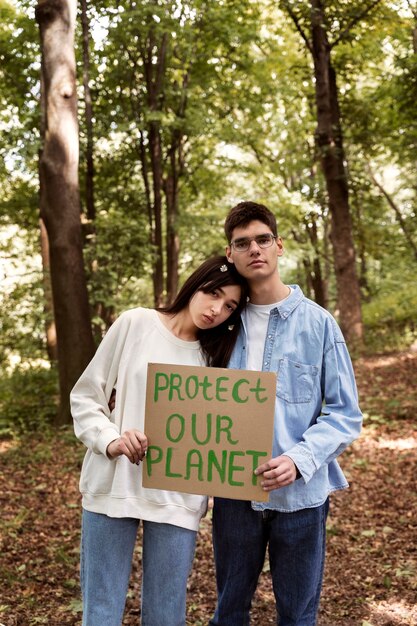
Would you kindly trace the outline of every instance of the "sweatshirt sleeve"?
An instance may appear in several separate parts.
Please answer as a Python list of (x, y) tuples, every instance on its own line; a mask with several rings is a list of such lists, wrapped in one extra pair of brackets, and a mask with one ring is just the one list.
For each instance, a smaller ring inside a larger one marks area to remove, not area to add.
[(329, 330), (327, 346), (324, 352), (321, 379), (321, 384), (323, 403), (321, 413), (316, 420), (305, 432), (301, 441), (284, 454), (293, 460), (306, 483), (307, 483), (321, 466), (329, 463), (344, 451), (347, 446), (359, 436), (362, 423), (362, 414), (359, 408), (357, 390), (351, 361), (345, 341), (336, 323), (332, 318)]
[(118, 427), (111, 419), (108, 401), (112, 390), (116, 384), (119, 366), (130, 327), (130, 316), (124, 312), (112, 325), (104, 337), (93, 358), (75, 385), (70, 395), (71, 410), (74, 422), (74, 430), (76, 435), (89, 449), (98, 454), (106, 454), (106, 449), (110, 442), (118, 438), (120, 434)]

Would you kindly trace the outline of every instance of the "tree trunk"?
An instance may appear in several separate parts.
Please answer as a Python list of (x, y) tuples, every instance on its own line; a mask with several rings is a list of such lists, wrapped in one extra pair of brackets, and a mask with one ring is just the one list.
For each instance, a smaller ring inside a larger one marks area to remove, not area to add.
[(156, 308), (163, 303), (163, 248), (162, 225), (162, 157), (161, 141), (158, 123), (150, 122), (149, 145), (153, 187), (153, 228), (151, 233), (154, 258), (153, 275), (154, 297), (154, 304)]
[(330, 248), (331, 248), (330, 237), (330, 220), (326, 218), (324, 219), (323, 236), (323, 254), (324, 258), (323, 269), (323, 275), (324, 273), (323, 281), (324, 297), (326, 304), (326, 309), (329, 308), (330, 297), (329, 294), (329, 286), (331, 278), (332, 273), (331, 262), (331, 258), (332, 254)]
[[(44, 318), (47, 354), (51, 364), (58, 362), (58, 351), (54, 310), (50, 270), (50, 260), (48, 236), (43, 219), (40, 217), (39, 221), (40, 237), (40, 242), (42, 265), (42, 279), (44, 298)], [(41, 114), (40, 123), (40, 135), (43, 140), (45, 136), (45, 126), (46, 122), (45, 115), (45, 95), (42, 75), (41, 77), (40, 110)], [(40, 170), (37, 174), (41, 177)], [(40, 161), (41, 152), (38, 156)]]
[(415, 22), (412, 29), (412, 39), (413, 51), (416, 55), (417, 53), (417, 5), (409, 0), (408, 1), (408, 5), (413, 16)]
[(85, 117), (87, 141), (86, 150), (86, 179), (85, 186), (86, 196), (85, 200), (86, 204), (86, 213), (88, 220), (94, 221), (95, 217), (94, 186), (93, 126), (92, 117), (93, 119), (91, 93), (89, 84), (90, 72), (89, 37), (89, 26), (87, 12), (87, 0), (81, 0), (81, 17), (83, 37), (83, 80), (85, 104)]
[(309, 230), (310, 241), (311, 241), (314, 251), (313, 265), (312, 270), (312, 286), (314, 293), (315, 302), (324, 308), (327, 308), (328, 304), (327, 299), (327, 290), (322, 273), (321, 264), (320, 244), (318, 237), (316, 220), (312, 218), (312, 226)]
[(167, 203), (167, 236), (166, 245), (167, 267), (167, 278), (166, 282), (167, 288), (167, 303), (172, 303), (178, 291), (178, 269), (179, 247), (179, 239), (176, 226), (176, 221), (178, 212), (177, 201), (177, 194), (173, 178), (169, 176), (166, 181), (167, 195), (166, 193)]
[(36, 9), (36, 17), (40, 30), (42, 58), (42, 80), (45, 119), (43, 145), (39, 162), (40, 184), (40, 211), (48, 234), (51, 277), (58, 345), (58, 362), (60, 389), (60, 406), (56, 420), (58, 425), (70, 422), (69, 394), (72, 387), (94, 353), (94, 346), (91, 329), (85, 273), (83, 265), (78, 174), (78, 160), (79, 156), (75, 73), (74, 30), (76, 15), (76, 0), (39, 0)]
[[(164, 274), (163, 269), (164, 265), (163, 250), (162, 215), (163, 163), (162, 145), (160, 127), (160, 122), (152, 118), (152, 115), (161, 111), (164, 95), (165, 66), (168, 40), (168, 34), (164, 33), (158, 42), (152, 28), (149, 29), (146, 46), (142, 48), (141, 53), (147, 88), (147, 103), (151, 114), (151, 118), (148, 124), (148, 150), (150, 162), (150, 172), (152, 176), (152, 201), (149, 205), (151, 209), (151, 229), (150, 234), (154, 257), (153, 272), (154, 302), (156, 308), (163, 303), (164, 296), (163, 281)], [(142, 156), (146, 161), (146, 150)], [(142, 171), (144, 171), (144, 164), (142, 160)], [(157, 60), (155, 64), (155, 49)]]
[(170, 170), (164, 182), (164, 188), (166, 200), (167, 220), (166, 254), (167, 260), (167, 303), (172, 303), (178, 290), (178, 269), (179, 247), (179, 238), (177, 233), (178, 199), (178, 172), (176, 160), (176, 142), (174, 141), (171, 147), (170, 162)]
[(355, 252), (349, 203), (347, 178), (344, 164), (345, 158), (343, 147), (340, 114), (338, 100), (335, 71), (331, 64), (330, 47), (326, 33), (323, 4), (322, 0), (311, 0), (311, 19), (312, 51), (314, 64), (317, 114), (316, 144), (318, 148), (322, 167), (326, 182), (331, 220), (331, 229), (330, 238), (332, 243), (337, 292), (337, 302), (341, 327), (347, 340), (353, 343), (360, 343), (363, 336), (359, 282), (356, 271)]
[[(177, 229), (178, 207), (178, 188), (180, 176), (184, 174), (185, 166), (183, 149), (184, 145), (184, 137), (182, 128), (176, 128), (171, 135), (171, 145), (169, 149), (169, 172), (164, 185), (167, 209), (167, 302), (170, 303), (174, 300), (178, 290), (179, 256), (179, 249), (180, 245)], [(185, 72), (182, 78), (182, 86), (181, 95), (176, 113), (177, 119), (184, 119), (187, 102), (187, 93), (189, 77), (188, 72)]]
[[(149, 227), (149, 237), (152, 253), (154, 257), (152, 272), (152, 277), (154, 297), (154, 305), (158, 306), (162, 303), (163, 297), (163, 267), (162, 244), (162, 208), (161, 187), (154, 184), (154, 176), (158, 161), (158, 154), (160, 151), (160, 145), (159, 138), (153, 141), (159, 144), (159, 148), (146, 145), (143, 131), (140, 131), (139, 154), (141, 165), (141, 171), (144, 185)], [(156, 156), (151, 160), (151, 172), (148, 165), (148, 150)]]
[(40, 238), (42, 265), (44, 300), (44, 313), (45, 323), (46, 345), (48, 357), (51, 363), (57, 362), (58, 358), (58, 353), (56, 331), (51, 283), (50, 273), (49, 250), (49, 244), (48, 237), (45, 226), (42, 219), (39, 220), (40, 228)]

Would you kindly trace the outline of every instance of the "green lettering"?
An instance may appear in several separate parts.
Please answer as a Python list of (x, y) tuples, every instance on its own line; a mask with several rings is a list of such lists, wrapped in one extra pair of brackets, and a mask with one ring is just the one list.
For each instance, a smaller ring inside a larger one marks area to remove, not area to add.
[[(179, 414), (174, 413), (168, 417), (166, 425), (166, 438), (171, 442), (177, 443), (181, 440), (184, 435), (185, 429), (185, 421), (183, 416)], [(179, 423), (178, 425), (179, 427), (178, 434), (176, 435), (172, 434), (171, 430), (172, 426), (173, 419), (177, 419)]]
[[(198, 480), (203, 482), (203, 461), (201, 453), (199, 450), (194, 449), (189, 451), (187, 455), (186, 464), (186, 472), (185, 479), (189, 480), (191, 476), (191, 468), (197, 468)], [(196, 461), (193, 462), (192, 457), (196, 455)]]
[(234, 458), (237, 456), (244, 456), (244, 452), (236, 451), (230, 451), (229, 467), (228, 476), (228, 483), (233, 486), (244, 486), (244, 482), (236, 481), (233, 477), (233, 473), (239, 471), (244, 471), (245, 467), (234, 465)]
[(172, 453), (174, 449), (172, 447), (168, 447), (166, 453), (166, 458), (165, 473), (166, 477), (178, 478), (182, 478), (182, 474), (172, 472), (171, 469)]
[(221, 392), (222, 393), (227, 393), (228, 390), (227, 387), (222, 387), (221, 384), (222, 381), (228, 381), (229, 379), (230, 378), (224, 376), (222, 377), (218, 377), (216, 380), (216, 399), (219, 401), (223, 401), (221, 402), (227, 401), (227, 398), (224, 398), (220, 397)]
[(208, 443), (211, 437), (212, 429), (212, 414), (208, 413), (206, 417), (206, 429), (205, 438), (200, 440), (196, 432), (197, 428), (197, 416), (194, 412), (191, 417), (191, 431), (192, 437), (195, 442), (200, 445), (204, 445)]
[(199, 383), (202, 390), (204, 399), (210, 402), (213, 398), (207, 395), (207, 392), (209, 388), (213, 386), (209, 381), (207, 376), (205, 376), (203, 380)]
[(240, 379), (234, 384), (232, 392), (232, 396), (236, 403), (245, 403), (249, 400), (247, 396), (245, 398), (241, 398), (239, 394), (239, 389), (241, 385), (245, 383), (249, 385), (249, 381), (245, 379)]
[[(198, 392), (199, 385), (197, 376), (189, 376), (186, 380), (185, 387), (185, 391), (188, 398), (193, 399), (197, 396)], [(193, 395), (190, 390), (190, 385), (192, 381), (194, 384), (194, 388)]]
[(261, 384), (260, 378), (258, 378), (256, 385), (256, 387), (250, 389), (250, 391), (255, 393), (256, 401), (260, 403), (266, 402), (267, 398), (268, 397), (264, 397), (262, 398), (260, 397), (260, 393), (266, 391), (266, 389), (260, 386)]
[[(167, 375), (163, 373), (156, 373), (155, 376), (154, 398), (154, 402), (158, 402), (159, 392), (160, 391), (164, 391), (168, 388), (168, 384), (169, 380)], [(160, 379), (163, 379), (161, 380), (167, 384), (164, 385), (160, 384)]]
[(221, 483), (223, 484), (226, 478), (227, 458), (227, 451), (225, 450), (221, 451), (222, 458), (220, 463), (216, 455), (214, 450), (208, 450), (208, 455), (207, 481), (212, 483), (213, 477), (213, 466), (219, 475)]
[(170, 376), (169, 400), (172, 401), (174, 392), (175, 391), (177, 392), (178, 400), (184, 400), (180, 393), (180, 388), (182, 383), (182, 379), (181, 375), (173, 373)]
[(163, 455), (162, 448), (155, 446), (150, 445), (147, 450), (146, 459), (146, 464), (148, 476), (152, 476), (152, 465), (161, 462)]
[[(220, 443), (220, 436), (221, 432), (226, 433), (226, 439), (230, 444), (235, 445), (238, 443), (238, 440), (233, 440), (230, 432), (233, 425), (232, 419), (228, 416), (217, 415), (216, 424), (216, 444)], [(225, 422), (224, 426), (221, 422)]]
[(258, 478), (254, 473), (255, 469), (258, 467), (259, 463), (259, 458), (262, 457), (268, 456), (267, 452), (264, 452), (252, 450), (247, 450), (246, 453), (247, 455), (252, 456), (252, 484), (254, 487), (257, 483), (257, 478)]

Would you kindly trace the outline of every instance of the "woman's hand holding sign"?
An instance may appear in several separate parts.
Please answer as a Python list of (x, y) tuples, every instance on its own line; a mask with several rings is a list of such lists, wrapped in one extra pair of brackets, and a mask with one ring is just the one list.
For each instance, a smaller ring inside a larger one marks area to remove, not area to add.
[(132, 429), (124, 432), (121, 436), (110, 443), (107, 447), (107, 455), (111, 460), (119, 456), (124, 455), (128, 458), (131, 463), (138, 464), (142, 461), (146, 454), (148, 446), (148, 441), (146, 435), (137, 429)]
[(261, 465), (255, 470), (255, 474), (259, 475), (263, 474), (263, 479), (261, 482), (261, 486), (264, 491), (271, 491), (288, 485), (294, 482), (297, 477), (297, 468), (291, 458), (284, 455), (282, 455), (271, 459), (267, 462)]

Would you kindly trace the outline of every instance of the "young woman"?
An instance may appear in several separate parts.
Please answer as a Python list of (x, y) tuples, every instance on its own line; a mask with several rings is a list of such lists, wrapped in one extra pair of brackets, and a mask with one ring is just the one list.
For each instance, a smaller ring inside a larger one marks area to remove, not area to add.
[[(159, 310), (137, 308), (123, 313), (109, 329), (91, 362), (76, 384), (71, 394), (71, 404), (76, 436), (88, 447), (82, 469), (80, 483), (83, 511), (81, 551), (81, 583), (83, 598), (83, 626), (121, 626), (135, 542), (140, 519), (143, 524), (141, 626), (184, 626), (186, 610), (186, 585), (194, 554), (196, 535), (200, 519), (206, 511), (207, 499), (203, 496), (143, 488), (140, 462), (146, 453), (148, 442), (143, 432), (147, 368), (148, 362), (201, 366), (205, 365), (226, 367), (240, 327), (240, 314), (247, 300), (247, 284), (225, 257), (219, 256), (207, 260), (188, 278), (172, 305)], [(110, 413), (108, 402), (114, 386), (118, 388), (115, 409)]]

